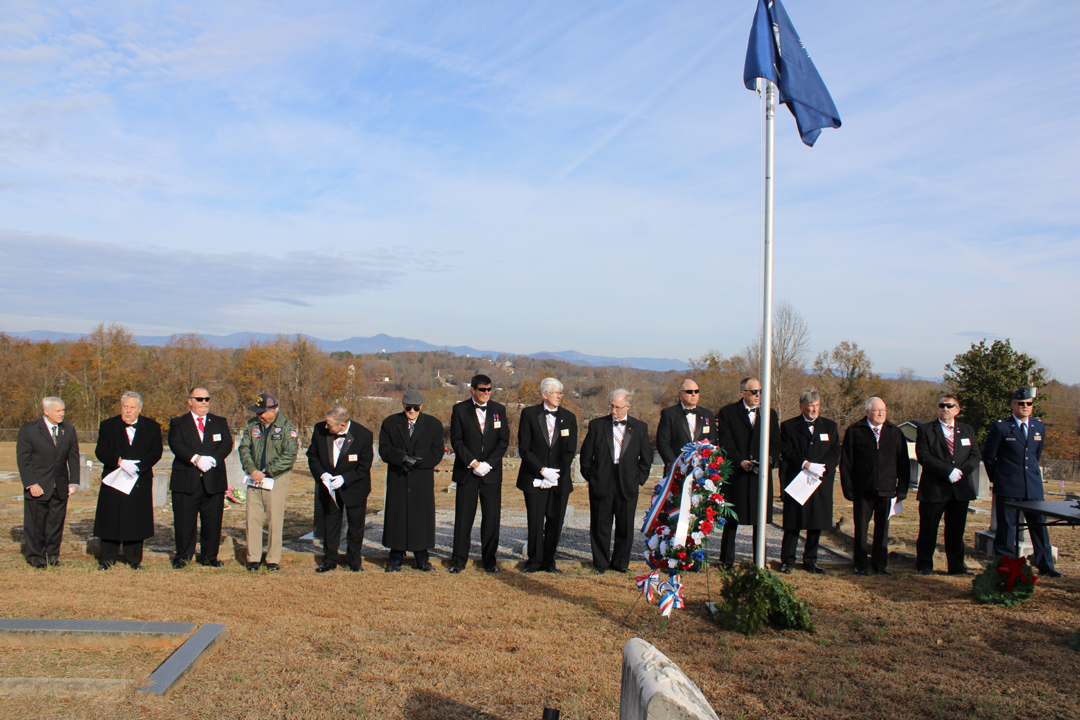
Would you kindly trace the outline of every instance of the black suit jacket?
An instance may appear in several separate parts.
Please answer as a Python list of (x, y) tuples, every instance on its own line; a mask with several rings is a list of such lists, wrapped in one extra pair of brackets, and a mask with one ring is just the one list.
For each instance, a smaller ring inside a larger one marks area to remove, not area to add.
[[(482, 434), (476, 415), (474, 402), (471, 398), (454, 405), (451, 415), (450, 441), (455, 457), (452, 480), (460, 486), (474, 481), (484, 484), (501, 484), (503, 477), (502, 461), (509, 444), (510, 431), (505, 406), (492, 401), (488, 402), (485, 426)], [(474, 474), (469, 467), (473, 461), (486, 462), (492, 466), (491, 471), (482, 478)]]
[[(835, 475), (841, 452), (841, 440), (837, 424), (833, 421), (819, 416), (813, 423), (814, 430), (812, 434), (802, 413), (781, 423), (781, 456), (780, 481), (783, 504), (783, 525), (786, 530), (809, 529), (825, 530), (833, 526), (832, 518)], [(825, 464), (825, 470), (821, 483), (805, 505), (800, 505), (782, 490), (800, 473), (803, 462)]]
[(103, 466), (102, 474), (103, 478), (117, 469), (122, 459), (139, 461), (137, 480), (129, 495), (104, 484), (100, 486), (94, 525), (94, 535), (107, 540), (132, 541), (144, 540), (154, 535), (153, 509), (153, 467), (162, 458), (163, 448), (160, 425), (152, 419), (141, 415), (136, 420), (134, 442), (129, 441), (124, 420), (119, 415), (105, 420), (100, 424), (95, 454)]
[[(170, 421), (168, 444), (174, 455), (170, 483), (170, 491), (188, 494), (194, 493), (200, 481), (203, 485), (205, 492), (209, 494), (224, 493), (229, 487), (224, 459), (233, 451), (233, 440), (226, 418), (207, 413), (204, 423), (204, 436), (201, 441), (193, 415), (189, 412)], [(195, 455), (214, 457), (218, 464), (204, 474), (190, 460)]]
[(647, 482), (652, 462), (652, 452), (649, 441), (647, 424), (628, 415), (619, 465), (614, 464), (614, 440), (612, 415), (608, 415), (592, 420), (589, 424), (580, 455), (581, 472), (588, 483), (592, 494), (601, 497), (617, 495), (627, 499), (637, 498), (639, 487)]
[(371, 488), (370, 470), (374, 459), (373, 433), (358, 422), (351, 420), (337, 462), (333, 464), (333, 447), (337, 437), (329, 432), (325, 420), (314, 425), (312, 437), (306, 454), (310, 471), (315, 482), (317, 495), (325, 505), (331, 505), (333, 501), (321, 479), (323, 472), (341, 476), (344, 482), (335, 492), (344, 504), (350, 507), (365, 504)]
[[(17, 463), (24, 488), (24, 499), (43, 502), (50, 499), (55, 488), (59, 498), (64, 499), (68, 497), (68, 484), (79, 484), (79, 448), (75, 426), (63, 420), (58, 426), (58, 439), (55, 446), (44, 418), (20, 426), (17, 438), (16, 451)], [(28, 488), (37, 483), (44, 492), (39, 498), (32, 498)]]
[(527, 494), (537, 493), (541, 490), (533, 486), (533, 481), (540, 477), (541, 468), (548, 467), (560, 470), (559, 485), (552, 489), (562, 496), (573, 492), (572, 461), (577, 448), (577, 424), (575, 415), (561, 406), (557, 410), (555, 430), (552, 444), (548, 444), (547, 423), (543, 403), (523, 409), (521, 414), (518, 436), (518, 448), (521, 461), (517, 483), (517, 487)]
[(877, 497), (896, 497), (902, 500), (906, 497), (910, 479), (910, 462), (906, 439), (901, 430), (889, 420), (882, 425), (880, 443), (876, 441), (868, 421), (864, 418), (851, 425), (845, 432), (841, 453), (840, 472), (843, 495), (847, 499)]
[(661, 411), (656, 437), (658, 450), (666, 470), (677, 459), (685, 445), (691, 442), (705, 441), (717, 445), (716, 423), (712, 412), (699, 406), (692, 411), (697, 415), (695, 432), (692, 438), (686, 416), (686, 412), (681, 404), (676, 404)]
[[(945, 502), (951, 499), (969, 501), (977, 499), (978, 468), (980, 460), (980, 453), (973, 428), (966, 424), (954, 421), (954, 451), (950, 453), (940, 421), (935, 419), (918, 427), (916, 441), (916, 457), (922, 468), (917, 496), (919, 502)], [(949, 482), (949, 475), (955, 467), (962, 471), (962, 478), (956, 483)]]
[[(742, 400), (723, 407), (717, 414), (716, 420), (720, 445), (726, 459), (731, 461), (732, 471), (725, 499), (734, 504), (739, 523), (750, 524), (755, 523), (759, 489), (758, 473), (744, 471), (741, 467), (742, 460), (759, 460), (761, 417), (752, 426)], [(780, 447), (780, 433), (778, 417), (775, 410), (770, 410), (770, 468), (777, 467)], [(772, 516), (771, 472), (767, 483), (766, 514), (768, 521)]]

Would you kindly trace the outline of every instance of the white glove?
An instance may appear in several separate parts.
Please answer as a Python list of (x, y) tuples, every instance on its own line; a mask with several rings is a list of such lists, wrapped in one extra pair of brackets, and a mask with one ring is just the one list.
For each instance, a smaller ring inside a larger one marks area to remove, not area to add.
[(553, 483), (557, 484), (559, 479), (560, 471), (556, 469), (550, 468), (541, 468), (541, 476), (546, 480)]
[(473, 469), (473, 473), (480, 477), (486, 476), (491, 470), (492, 466), (486, 462), (480, 462), (478, 466)]
[(959, 468), (954, 468), (951, 472), (949, 476), (950, 483), (954, 483), (958, 482), (961, 478), (963, 473)]
[(133, 476), (137, 476), (139, 472), (138, 463), (141, 462), (137, 460), (135, 461), (125, 459), (120, 461), (119, 466), (125, 472)]
[(330, 473), (326, 472), (321, 474), (320, 478), (329, 489), (329, 482), (332, 481), (333, 477)]
[(202, 455), (196, 464), (200, 471), (204, 473), (208, 472), (212, 468), (217, 464), (212, 457)]
[(812, 475), (817, 479), (823, 477), (826, 467), (824, 464), (816, 463), (808, 463), (808, 472)]
[(533, 486), (536, 488), (540, 488), (542, 489), (546, 487), (546, 481), (538, 478), (533, 480)]
[(542, 487), (545, 489), (549, 489), (558, 486), (558, 480), (552, 480), (550, 481), (545, 481)]
[(336, 490), (340, 488), (344, 483), (343, 477), (339, 475), (337, 476), (333, 476), (330, 486), (331, 490)]

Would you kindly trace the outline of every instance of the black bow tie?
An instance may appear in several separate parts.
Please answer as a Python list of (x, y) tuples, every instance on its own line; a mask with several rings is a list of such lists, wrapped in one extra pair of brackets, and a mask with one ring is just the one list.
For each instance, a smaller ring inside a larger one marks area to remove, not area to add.
[(558, 411), (556, 409), (555, 411), (547, 410), (546, 407), (543, 411), (543, 413), (548, 414), (546, 415), (556, 416)]
[(486, 413), (486, 405), (482, 405), (476, 404), (474, 402), (474, 405), (475, 409), (485, 411)]
[(696, 409), (692, 409), (690, 410), (684, 410), (685, 415), (689, 416), (690, 415), (694, 415), (698, 414)]
[(618, 426), (627, 424), (625, 420), (614, 420), (613, 418), (613, 425)]
[(748, 414), (756, 414), (758, 411), (758, 407), (753, 407), (755, 408), (749, 408), (748, 410)]

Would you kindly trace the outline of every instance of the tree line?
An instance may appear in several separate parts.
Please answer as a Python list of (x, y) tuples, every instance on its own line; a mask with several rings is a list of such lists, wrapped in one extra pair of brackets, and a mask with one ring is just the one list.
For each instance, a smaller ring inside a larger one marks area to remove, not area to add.
[[(516, 428), (520, 408), (540, 402), (539, 382), (546, 376), (558, 377), (565, 385), (564, 405), (583, 422), (607, 413), (607, 393), (621, 386), (634, 392), (631, 412), (655, 430), (661, 409), (677, 402), (677, 386), (685, 376), (694, 378), (702, 388), (701, 405), (714, 411), (739, 398), (738, 381), (760, 372), (760, 343), (754, 342), (729, 358), (714, 350), (690, 361), (691, 369), (683, 373), (650, 371), (618, 366), (583, 366), (560, 360), (501, 355), (495, 358), (459, 356), (446, 351), (380, 353), (356, 355), (348, 352), (325, 353), (303, 335), (283, 336), (230, 349), (217, 349), (196, 333), (175, 335), (163, 346), (140, 346), (126, 326), (103, 323), (77, 341), (31, 341), (0, 333), (0, 370), (5, 397), (0, 405), (0, 428), (13, 428), (41, 416), (40, 398), (54, 394), (66, 401), (67, 419), (84, 432), (117, 413), (120, 394), (132, 388), (144, 397), (144, 413), (166, 426), (171, 418), (188, 411), (185, 400), (192, 385), (206, 386), (213, 398), (212, 410), (240, 428), (259, 392), (277, 396), (285, 414), (301, 428), (311, 428), (333, 403), (347, 406), (356, 420), (376, 431), (384, 418), (399, 411), (401, 395), (409, 386), (422, 390), (426, 411), (443, 421), (448, 430), (451, 405), (469, 397), (467, 383), (474, 374), (490, 375), (497, 389), (492, 399), (507, 405), (510, 424)], [(1044, 378), (1045, 371), (1006, 343), (978, 344), (946, 365), (943, 383), (919, 379), (907, 368), (891, 379), (875, 373), (872, 360), (855, 342), (845, 341), (811, 359), (808, 354), (809, 333), (799, 313), (784, 302), (777, 311), (773, 337), (772, 406), (784, 420), (798, 412), (798, 397), (803, 388), (816, 387), (822, 396), (822, 413), (844, 427), (862, 416), (865, 399), (875, 395), (885, 399), (892, 421), (935, 419), (937, 396), (947, 389), (959, 395), (965, 413), (960, 417), (982, 431), (992, 420), (1008, 414), (1008, 396), (1022, 383), (1040, 386), (1037, 414), (1049, 423), (1045, 455), (1076, 462), (1080, 449), (1080, 385), (1067, 386)]]

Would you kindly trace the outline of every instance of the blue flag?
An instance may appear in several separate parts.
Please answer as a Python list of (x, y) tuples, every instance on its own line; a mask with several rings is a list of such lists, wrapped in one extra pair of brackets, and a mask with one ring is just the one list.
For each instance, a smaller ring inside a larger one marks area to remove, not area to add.
[(768, 79), (779, 87), (779, 103), (786, 104), (795, 118), (803, 143), (812, 147), (822, 128), (840, 128), (841, 121), (831, 97), (792, 24), (780, 0), (759, 0), (750, 35), (744, 69), (744, 84), (749, 89), (755, 89), (757, 77)]

